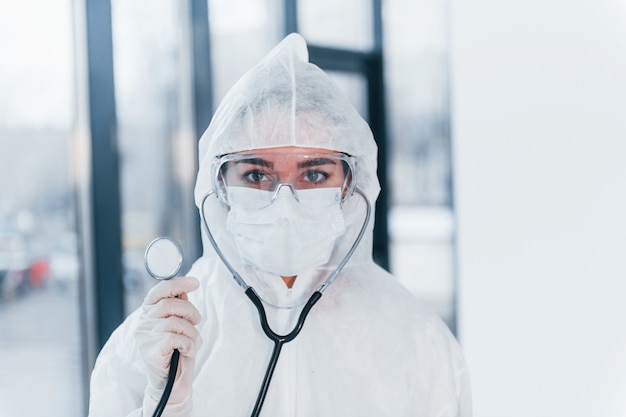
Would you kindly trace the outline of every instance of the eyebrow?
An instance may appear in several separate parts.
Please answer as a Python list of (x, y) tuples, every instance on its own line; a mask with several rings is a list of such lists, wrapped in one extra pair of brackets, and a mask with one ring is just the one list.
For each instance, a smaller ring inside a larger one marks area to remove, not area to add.
[[(297, 164), (297, 168), (300, 169), (310, 167), (325, 165), (336, 165), (336, 163), (333, 159), (321, 157), (319, 158), (311, 159), (300, 162)], [(273, 169), (274, 163), (265, 159), (261, 158), (245, 158), (234, 162), (237, 164), (248, 164), (261, 166), (266, 168)]]
[(274, 164), (271, 162), (261, 158), (245, 158), (247, 159), (243, 159), (235, 161), (236, 164), (249, 164), (256, 165), (264, 167), (271, 169), (273, 169)]
[(303, 168), (316, 166), (325, 165), (329, 164), (336, 165), (336, 163), (333, 159), (320, 157), (322, 158), (311, 159), (298, 163), (297, 167), (300, 169)]

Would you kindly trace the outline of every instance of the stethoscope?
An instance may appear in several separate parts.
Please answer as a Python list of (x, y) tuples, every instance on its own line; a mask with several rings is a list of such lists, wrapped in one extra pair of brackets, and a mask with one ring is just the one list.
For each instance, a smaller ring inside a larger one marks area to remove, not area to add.
[[(355, 252), (364, 235), (371, 216), (371, 205), (363, 192), (358, 189), (354, 190), (365, 200), (366, 208), (366, 215), (360, 230), (354, 242), (344, 257), (335, 269), (310, 297), (304, 305), (293, 329), (288, 334), (282, 335), (273, 331), (268, 322), (266, 312), (262, 301), (252, 286), (247, 284), (221, 251), (210, 230), (204, 214), (204, 207), (207, 200), (215, 191), (211, 191), (204, 196), (201, 202), (200, 209), (201, 220), (208, 239), (218, 256), (232, 275), (237, 284), (242, 287), (246, 295), (257, 309), (262, 329), (265, 334), (274, 344), (271, 356), (252, 412), (251, 417), (258, 417), (264, 402), (283, 346), (292, 341), (298, 336), (311, 309), (319, 300), (328, 287), (333, 283)], [(158, 279), (169, 279), (177, 274), (182, 263), (182, 252), (180, 252), (180, 261), (176, 268), (161, 267), (153, 268), (150, 264), (149, 259), (157, 259), (161, 264), (166, 257), (161, 254), (156, 254), (156, 250), (166, 246), (168, 252), (180, 251), (180, 246), (174, 241), (168, 238), (156, 238), (148, 247), (146, 251), (146, 268), (151, 275)], [(173, 351), (166, 385), (153, 417), (159, 417), (163, 412), (169, 398), (175, 378), (180, 354), (178, 350)]]

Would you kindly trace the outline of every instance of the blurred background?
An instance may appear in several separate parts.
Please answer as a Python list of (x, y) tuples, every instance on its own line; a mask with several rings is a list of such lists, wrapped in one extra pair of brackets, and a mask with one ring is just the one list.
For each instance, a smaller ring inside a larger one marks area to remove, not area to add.
[(517, 4), (487, 0), (89, 0), (0, 0), (0, 370), (0, 416), (47, 415), (73, 417), (87, 414), (88, 380), (95, 357), (113, 329), (137, 307), (152, 284), (143, 266), (143, 250), (155, 236), (168, 235), (182, 242), (187, 266), (201, 253), (197, 212), (192, 199), (197, 141), (229, 87), (288, 33), (298, 30), (308, 41), (311, 61), (328, 71), (372, 127), (379, 145), (379, 174), (384, 190), (377, 204), (374, 258), (442, 317), (461, 343), (471, 369), (476, 417), (581, 416), (622, 417), (626, 415), (626, 211), (626, 2), (619, 0), (528, 1)]

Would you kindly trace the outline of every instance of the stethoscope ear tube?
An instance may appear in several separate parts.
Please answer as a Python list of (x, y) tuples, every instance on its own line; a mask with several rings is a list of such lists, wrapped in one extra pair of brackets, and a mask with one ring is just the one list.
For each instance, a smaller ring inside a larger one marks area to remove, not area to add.
[(204, 211), (205, 204), (207, 200), (211, 195), (215, 194), (215, 190), (211, 190), (204, 196), (201, 202), (200, 207), (200, 212), (201, 222), (203, 227), (212, 246), (216, 253), (223, 263), (231, 273), (237, 284), (241, 286), (245, 291), (250, 287), (243, 279), (226, 258), (225, 256), (217, 244), (211, 232), (206, 219)]

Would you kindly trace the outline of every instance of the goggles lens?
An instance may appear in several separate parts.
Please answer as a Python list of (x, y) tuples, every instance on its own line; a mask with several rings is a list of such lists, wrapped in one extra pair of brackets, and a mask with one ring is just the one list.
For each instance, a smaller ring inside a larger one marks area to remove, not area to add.
[(333, 194), (334, 198), (324, 198), (327, 206), (343, 202), (353, 193), (356, 182), (354, 157), (338, 153), (328, 153), (313, 155), (291, 154), (279, 153), (275, 154), (267, 153), (259, 154), (243, 153), (241, 154), (231, 154), (216, 158), (214, 165), (214, 185), (218, 195), (224, 203), (230, 206), (248, 208), (262, 208), (271, 205), (282, 191), (290, 191), (298, 202), (304, 206), (321, 207), (319, 199), (311, 197), (319, 193), (307, 191), (323, 189), (329, 191), (323, 194)]

